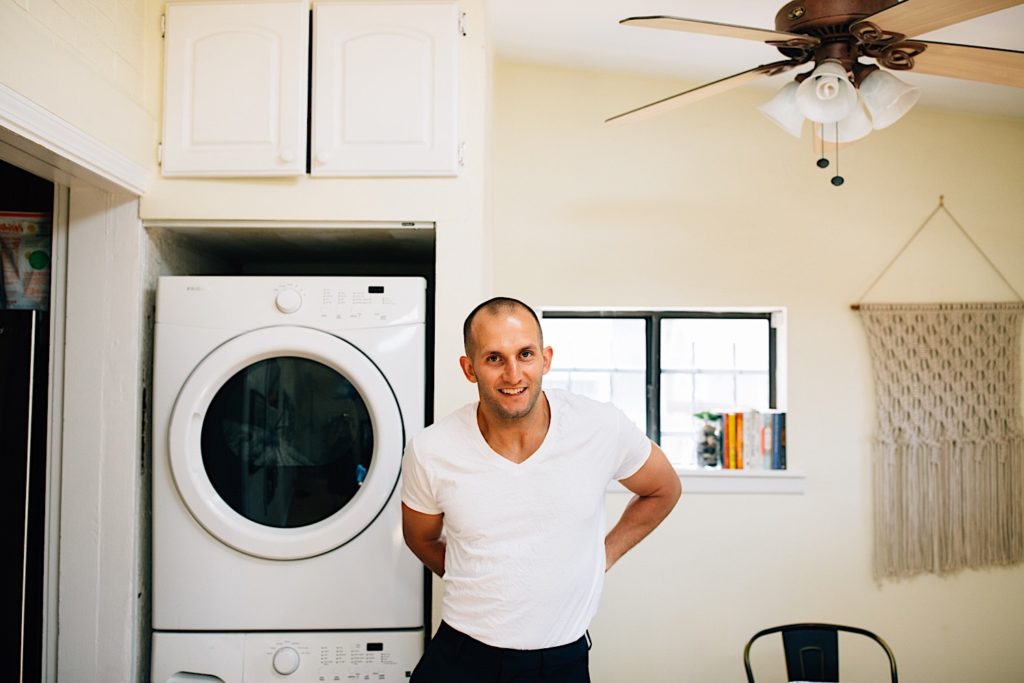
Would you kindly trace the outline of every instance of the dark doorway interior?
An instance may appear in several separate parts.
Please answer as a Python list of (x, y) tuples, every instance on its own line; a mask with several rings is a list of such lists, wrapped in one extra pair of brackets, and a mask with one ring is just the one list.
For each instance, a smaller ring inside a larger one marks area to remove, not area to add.
[(0, 160), (0, 264), (4, 274), (0, 291), (0, 450), (6, 467), (0, 490), (2, 546), (10, 552), (0, 605), (3, 633), (18, 636), (3, 638), (0, 679), (14, 681), (39, 681), (42, 674), (43, 604), (45, 540), (48, 384), (50, 335), (49, 292), (54, 184)]

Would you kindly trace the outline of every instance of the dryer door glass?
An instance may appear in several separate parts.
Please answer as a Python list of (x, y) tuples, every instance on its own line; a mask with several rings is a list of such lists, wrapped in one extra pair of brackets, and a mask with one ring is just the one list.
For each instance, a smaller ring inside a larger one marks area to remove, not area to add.
[(368, 408), (353, 383), (335, 370), (309, 358), (277, 357), (255, 362), (233, 375), (216, 393), (203, 420), (201, 436), (202, 461), (210, 481), (219, 496), (237, 513), (258, 524), (282, 529), (311, 525), (335, 514), (357, 494), (370, 467), (375, 442)]

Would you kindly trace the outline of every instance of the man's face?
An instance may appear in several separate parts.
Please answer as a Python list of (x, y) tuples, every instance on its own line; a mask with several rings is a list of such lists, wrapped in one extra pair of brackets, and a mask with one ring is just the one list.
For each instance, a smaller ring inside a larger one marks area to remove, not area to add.
[(493, 417), (505, 420), (523, 419), (532, 412), (542, 392), (542, 376), (548, 372), (552, 356), (551, 347), (541, 348), (541, 333), (536, 323), (528, 312), (518, 308), (511, 311), (502, 311), (495, 315), (483, 310), (474, 318), (471, 329), (471, 348), (467, 351), (472, 355), (460, 357), (460, 364), (468, 380), (477, 384), (482, 408)]

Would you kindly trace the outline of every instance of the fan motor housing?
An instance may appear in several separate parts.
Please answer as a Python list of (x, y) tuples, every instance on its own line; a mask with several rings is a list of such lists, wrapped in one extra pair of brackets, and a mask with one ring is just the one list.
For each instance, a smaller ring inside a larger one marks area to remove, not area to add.
[(775, 26), (777, 31), (814, 35), (824, 38), (839, 33), (846, 33), (850, 24), (894, 4), (893, 0), (793, 0), (782, 7), (776, 15)]

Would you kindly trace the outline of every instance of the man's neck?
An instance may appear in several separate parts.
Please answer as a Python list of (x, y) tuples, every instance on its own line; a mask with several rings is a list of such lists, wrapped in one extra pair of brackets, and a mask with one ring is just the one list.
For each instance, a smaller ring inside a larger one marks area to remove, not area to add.
[(485, 412), (481, 403), (477, 409), (477, 423), (483, 438), (494, 451), (506, 459), (519, 464), (531, 457), (540, 447), (544, 440), (550, 425), (551, 415), (550, 406), (546, 394), (542, 392), (536, 405), (529, 415), (518, 419), (504, 419)]

